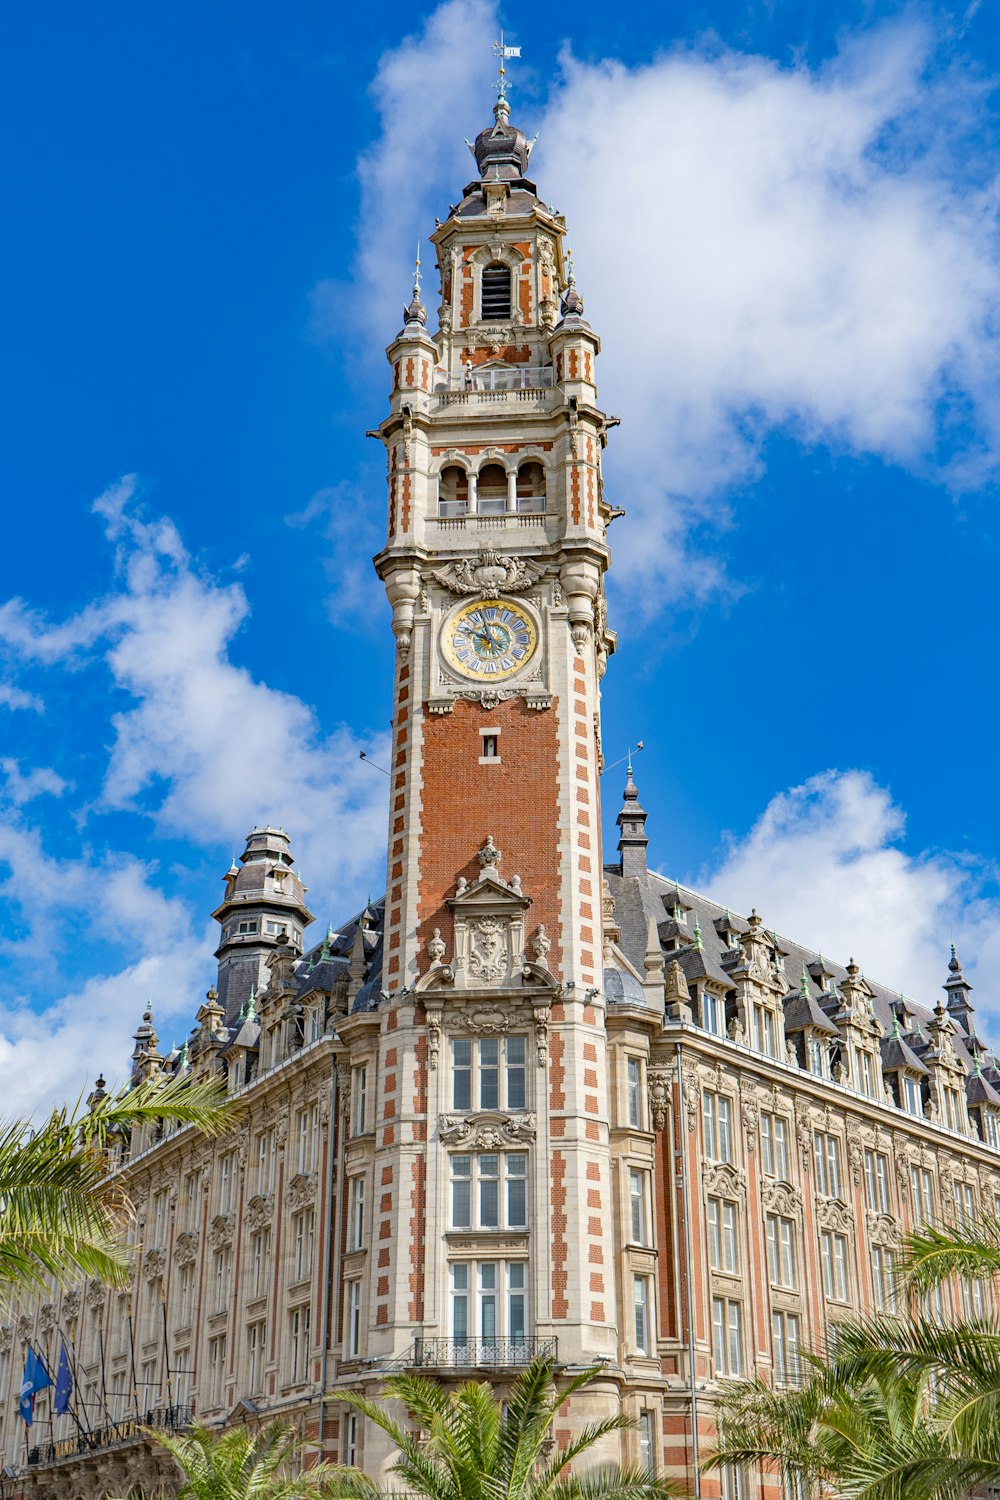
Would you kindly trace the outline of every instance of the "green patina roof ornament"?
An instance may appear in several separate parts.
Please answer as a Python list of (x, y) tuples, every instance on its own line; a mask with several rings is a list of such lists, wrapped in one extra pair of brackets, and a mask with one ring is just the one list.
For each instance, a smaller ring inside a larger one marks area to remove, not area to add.
[(808, 973), (804, 962), (801, 967), (800, 984), (800, 993), (803, 999), (809, 999)]
[(255, 1020), (255, 987), (252, 986), (247, 1002), (245, 1010), (245, 1019), (251, 1021)]
[(900, 1039), (902, 1035), (898, 1014), (894, 1012), (893, 1017), (892, 1030), (891, 1034), (894, 1039)]
[(693, 932), (694, 938), (694, 946), (697, 951), (701, 951), (703, 946), (702, 941), (702, 933), (699, 921), (697, 915), (695, 917)]
[(324, 961), (329, 960), (331, 956), (330, 949), (330, 943), (333, 936), (333, 928), (331, 922), (324, 936), (320, 951), (319, 957), (320, 961)]
[(180, 1050), (178, 1061), (178, 1070), (184, 1070), (189, 1064), (189, 1044), (186, 1038)]

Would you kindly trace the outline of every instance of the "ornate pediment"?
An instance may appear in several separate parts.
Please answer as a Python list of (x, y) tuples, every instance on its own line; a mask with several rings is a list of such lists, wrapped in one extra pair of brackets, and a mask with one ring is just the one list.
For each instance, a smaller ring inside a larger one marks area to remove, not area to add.
[(294, 1211), (313, 1203), (316, 1193), (316, 1181), (315, 1174), (299, 1173), (292, 1178), (287, 1190), (287, 1202)]
[(762, 1197), (764, 1206), (785, 1217), (794, 1218), (800, 1217), (802, 1209), (802, 1194), (795, 1186), (769, 1177), (763, 1182)]
[(855, 1228), (853, 1215), (847, 1204), (837, 1198), (821, 1198), (818, 1202), (816, 1210), (817, 1223), (821, 1228), (830, 1229), (845, 1235), (851, 1234)]
[[(454, 896), (447, 903), (453, 915), (454, 952), (450, 962), (446, 962), (447, 947), (438, 928), (425, 945), (432, 964), (417, 986), (421, 991), (447, 984), (459, 990), (478, 990), (517, 986), (533, 979), (553, 982), (544, 965), (550, 941), (542, 928), (537, 928), (529, 942), (526, 931), (526, 914), (531, 902), (522, 890), (519, 874), (506, 881), (499, 872), (502, 853), (490, 835), (478, 853), (481, 875), (470, 885), (465, 876), (459, 877)], [(526, 946), (530, 947), (534, 959), (526, 957)]]
[(208, 1239), (214, 1248), (219, 1248), (232, 1242), (233, 1234), (233, 1215), (217, 1214), (213, 1219), (208, 1230)]
[(703, 1181), (707, 1192), (715, 1196), (742, 1200), (746, 1193), (746, 1174), (744, 1170), (736, 1167), (731, 1163), (703, 1162), (702, 1167)]
[(871, 1244), (895, 1249), (901, 1245), (901, 1235), (899, 1225), (893, 1217), (887, 1214), (879, 1214), (869, 1211), (867, 1217), (869, 1240)]
[(496, 599), (502, 594), (521, 592), (531, 587), (543, 576), (544, 567), (527, 558), (508, 556), (492, 548), (483, 548), (475, 556), (463, 558), (431, 571), (430, 576), (451, 592), (460, 595), (476, 594), (483, 598)]
[(176, 1239), (173, 1251), (173, 1259), (176, 1264), (181, 1265), (194, 1263), (197, 1258), (198, 1250), (198, 1236), (196, 1232), (186, 1231), (179, 1234)]
[(253, 1230), (260, 1228), (270, 1223), (273, 1215), (273, 1202), (271, 1194), (256, 1194), (249, 1201), (244, 1217), (244, 1221), (248, 1229)]
[(449, 1145), (460, 1145), (471, 1150), (493, 1151), (533, 1140), (536, 1133), (536, 1119), (533, 1113), (508, 1114), (495, 1112), (482, 1112), (472, 1115), (439, 1115), (438, 1128), (441, 1139)]

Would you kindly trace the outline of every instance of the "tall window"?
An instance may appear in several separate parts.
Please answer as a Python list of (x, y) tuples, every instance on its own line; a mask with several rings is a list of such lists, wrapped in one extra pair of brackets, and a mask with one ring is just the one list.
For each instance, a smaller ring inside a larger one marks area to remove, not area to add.
[(161, 1247), (165, 1245), (166, 1241), (169, 1213), (170, 1194), (168, 1188), (157, 1192), (153, 1197), (151, 1221), (151, 1242), (154, 1246)]
[(986, 1310), (985, 1303), (983, 1281), (979, 1278), (966, 1279), (961, 1282), (964, 1316), (967, 1321), (982, 1318)]
[(641, 1059), (628, 1056), (626, 1070), (627, 1104), (627, 1118), (629, 1127), (641, 1130), (643, 1123), (642, 1100), (642, 1074)]
[(179, 1266), (177, 1272), (177, 1293), (176, 1306), (178, 1326), (186, 1326), (190, 1323), (193, 1303), (194, 1271), (194, 1264), (189, 1261)]
[(508, 320), (511, 316), (512, 292), (512, 280), (510, 268), (502, 263), (495, 262), (483, 268), (481, 285), (481, 315), (484, 320)]
[(356, 1358), (360, 1354), (362, 1333), (361, 1294), (361, 1280), (357, 1279), (347, 1282), (347, 1323), (346, 1336), (347, 1358)]
[(835, 1136), (817, 1131), (814, 1137), (814, 1155), (816, 1186), (817, 1191), (824, 1196), (835, 1198), (841, 1198), (841, 1182), (839, 1144)]
[(358, 1458), (358, 1422), (357, 1413), (349, 1410), (342, 1419), (343, 1424), (342, 1461), (343, 1465), (347, 1467), (357, 1466)]
[(651, 1351), (649, 1292), (649, 1277), (636, 1275), (633, 1279), (633, 1295), (635, 1348), (638, 1353), (648, 1355)]
[(246, 1355), (248, 1392), (251, 1396), (263, 1393), (266, 1338), (266, 1326), (264, 1320), (259, 1320), (248, 1325), (246, 1333)]
[(460, 1110), (522, 1110), (526, 1108), (527, 1090), (527, 1039), (522, 1035), (503, 1038), (456, 1039), (452, 1042), (453, 1108)]
[(649, 1242), (647, 1222), (648, 1214), (648, 1173), (638, 1169), (630, 1169), (629, 1176), (630, 1215), (631, 1243), (646, 1246)]
[(702, 992), (701, 1012), (704, 1029), (713, 1034), (719, 1036), (725, 1036), (725, 1003), (723, 997), (706, 988)]
[(923, 1117), (923, 1109), (921, 1087), (919, 1079), (905, 1072), (902, 1076), (902, 1098), (903, 1108), (913, 1116)]
[(297, 1110), (295, 1124), (297, 1170), (301, 1175), (313, 1172), (317, 1161), (319, 1128), (319, 1108), (317, 1103)]
[(202, 1173), (200, 1169), (196, 1169), (186, 1174), (184, 1182), (184, 1221), (188, 1228), (196, 1227), (201, 1195)]
[(235, 1199), (237, 1168), (237, 1160), (235, 1151), (231, 1151), (222, 1155), (219, 1160), (218, 1195), (218, 1213), (228, 1215), (233, 1209), (235, 1205)]
[(808, 1039), (807, 1046), (808, 1069), (814, 1076), (830, 1079), (829, 1046), (823, 1038), (813, 1036)]
[(302, 1280), (312, 1272), (314, 1248), (314, 1227), (315, 1217), (313, 1208), (308, 1208), (296, 1214), (292, 1220), (294, 1247), (294, 1275), (296, 1280)]
[(523, 1153), (498, 1153), (468, 1154), (463, 1153), (451, 1156), (452, 1212), (452, 1227), (458, 1229), (510, 1229), (527, 1227), (527, 1156)]
[(764, 1174), (785, 1181), (789, 1181), (788, 1160), (788, 1126), (784, 1117), (764, 1112), (760, 1120), (762, 1161)]
[(889, 1173), (888, 1158), (883, 1154), (866, 1148), (864, 1155), (864, 1163), (867, 1201), (869, 1209), (876, 1213), (885, 1214), (889, 1213)]
[(879, 1097), (881, 1093), (881, 1069), (877, 1068), (873, 1056), (867, 1051), (858, 1051), (860, 1090), (870, 1097), (875, 1098)]
[(755, 1044), (758, 1051), (771, 1058), (775, 1058), (777, 1054), (777, 1033), (775, 1017), (769, 1007), (757, 1003), (753, 1008)]
[(799, 1319), (796, 1315), (776, 1310), (772, 1315), (772, 1324), (774, 1379), (776, 1385), (787, 1385), (797, 1382), (799, 1375)]
[(738, 1255), (736, 1229), (736, 1204), (710, 1196), (707, 1201), (707, 1218), (710, 1269), (735, 1274), (738, 1270)]
[(208, 1344), (209, 1360), (209, 1406), (215, 1408), (222, 1405), (224, 1389), (227, 1335), (223, 1334), (210, 1339)]
[(787, 1288), (794, 1288), (796, 1284), (795, 1265), (795, 1229), (792, 1219), (768, 1213), (765, 1225), (769, 1273), (772, 1284)]
[(360, 1135), (365, 1133), (367, 1112), (367, 1066), (361, 1065), (353, 1068), (353, 1086), (352, 1099), (353, 1121), (353, 1134)]
[(713, 1359), (714, 1374), (718, 1377), (740, 1376), (743, 1372), (742, 1317), (740, 1303), (722, 1297), (713, 1297), (712, 1302)]
[(230, 1245), (216, 1249), (214, 1253), (213, 1268), (214, 1311), (223, 1311), (227, 1305), (231, 1283), (232, 1263), (232, 1250)]
[(917, 1166), (910, 1166), (910, 1182), (912, 1205), (914, 1219), (917, 1223), (932, 1224), (934, 1217), (933, 1181), (931, 1172), (927, 1169)]
[(954, 1186), (955, 1208), (956, 1216), (960, 1224), (967, 1224), (975, 1218), (975, 1192), (973, 1186), (967, 1183), (956, 1182)]
[(705, 1154), (708, 1159), (720, 1162), (730, 1162), (732, 1158), (731, 1125), (731, 1112), (730, 1101), (724, 1096), (707, 1091), (703, 1095), (703, 1121)]
[(271, 1228), (263, 1228), (253, 1233), (250, 1244), (251, 1278), (251, 1296), (255, 1298), (265, 1295), (269, 1288), (271, 1261)]
[(820, 1236), (821, 1259), (824, 1293), (829, 1298), (846, 1302), (848, 1294), (847, 1267), (847, 1243), (844, 1236), (829, 1230), (822, 1230)]
[(893, 1251), (876, 1245), (871, 1253), (874, 1302), (877, 1309), (893, 1311), (895, 1307), (895, 1265)]
[(453, 1262), (450, 1271), (451, 1327), (453, 1339), (461, 1343), (479, 1340), (489, 1343), (501, 1338), (523, 1343), (526, 1336), (527, 1312), (526, 1263), (511, 1261)]
[(657, 1466), (657, 1455), (655, 1435), (655, 1425), (656, 1415), (654, 1411), (645, 1410), (640, 1414), (639, 1423), (639, 1465), (645, 1474), (655, 1474)]
[(350, 1250), (358, 1250), (364, 1248), (365, 1221), (365, 1179), (361, 1175), (350, 1178), (350, 1216), (348, 1241)]
[(306, 1381), (308, 1376), (311, 1312), (310, 1306), (306, 1304), (291, 1311), (289, 1315), (289, 1379), (292, 1384)]
[(954, 1131), (961, 1131), (963, 1123), (959, 1091), (951, 1086), (944, 1086), (941, 1091), (942, 1121), (947, 1127)]
[(261, 1132), (257, 1139), (257, 1193), (266, 1194), (273, 1191), (275, 1178), (277, 1153), (275, 1132), (273, 1128)]

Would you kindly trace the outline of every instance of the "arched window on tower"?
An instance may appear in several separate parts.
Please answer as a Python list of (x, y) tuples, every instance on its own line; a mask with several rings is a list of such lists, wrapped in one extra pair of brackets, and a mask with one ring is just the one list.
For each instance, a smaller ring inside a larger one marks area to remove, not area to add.
[(546, 508), (545, 491), (545, 473), (542, 464), (535, 460), (530, 460), (521, 464), (518, 469), (516, 490), (517, 498), (517, 512), (523, 514), (537, 514), (544, 513)]
[(506, 471), (501, 464), (487, 463), (479, 472), (477, 486), (477, 510), (482, 515), (502, 515), (506, 512), (508, 488)]
[(448, 465), (442, 471), (439, 477), (439, 496), (438, 515), (443, 518), (465, 516), (468, 509), (469, 486), (468, 477), (464, 470), (457, 465)]
[(495, 261), (483, 269), (481, 284), (481, 316), (483, 320), (506, 320), (511, 317), (512, 297), (512, 280), (510, 267)]

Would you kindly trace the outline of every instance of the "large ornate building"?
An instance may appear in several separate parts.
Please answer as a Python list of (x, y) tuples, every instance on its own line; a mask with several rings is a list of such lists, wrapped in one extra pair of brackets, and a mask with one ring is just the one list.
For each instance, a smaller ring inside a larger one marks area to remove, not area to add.
[[(445, 1377), (508, 1378), (536, 1352), (550, 1352), (560, 1370), (602, 1369), (568, 1411), (567, 1428), (623, 1408), (636, 1419), (612, 1454), (692, 1478), (710, 1432), (717, 1380), (754, 1369), (781, 1383), (795, 1378), (797, 1352), (858, 1308), (889, 1304), (901, 1233), (922, 1220), (1000, 1207), (1000, 1076), (974, 1029), (970, 989), (953, 952), (938, 1004), (926, 1009), (770, 930), (759, 915), (729, 912), (648, 869), (646, 815), (628, 768), (616, 861), (602, 857), (600, 681), (615, 646), (603, 592), (613, 509), (603, 491), (600, 459), (612, 426), (597, 399), (598, 348), (564, 251), (565, 222), (541, 200), (529, 175), (529, 147), (501, 99), (475, 145), (476, 174), (434, 234), (440, 292), (437, 333), (429, 332), (418, 285), (389, 353), (391, 408), (377, 432), (388, 455), (388, 529), (375, 565), (387, 589), (396, 648), (386, 897), (310, 943), (310, 914), (285, 831), (255, 828), (217, 906), (219, 975), (184, 1049), (163, 1057), (149, 1012), (137, 1032), (133, 1076), (222, 1074), (248, 1104), (239, 1132), (210, 1144), (187, 1130), (132, 1141), (119, 1164), (138, 1208), (138, 1254), (130, 1298), (89, 1283), (21, 1309), (0, 1332), (1, 1442), (10, 1495), (78, 1500), (166, 1482), (167, 1469), (133, 1428), (137, 1418), (218, 1423), (279, 1413), (296, 1421), (320, 1452), (379, 1474), (392, 1459), (384, 1438), (343, 1405), (344, 1390), (377, 1391), (387, 1371), (414, 1367)], [(15, 1397), (27, 1342), (55, 1361), (61, 1335), (74, 1350), (79, 1420), (50, 1419), (43, 1395), (27, 1453)], [(703, 1479), (702, 1495), (774, 1496), (758, 1475)]]

